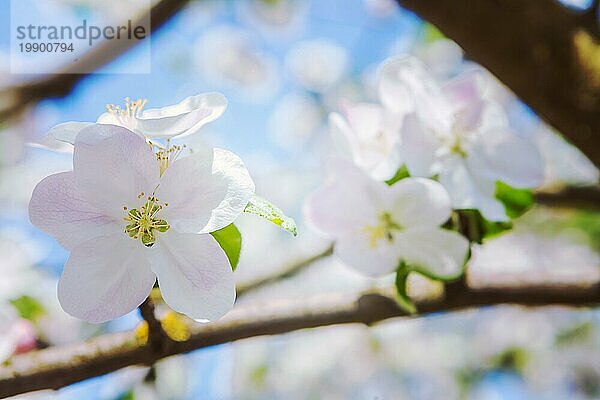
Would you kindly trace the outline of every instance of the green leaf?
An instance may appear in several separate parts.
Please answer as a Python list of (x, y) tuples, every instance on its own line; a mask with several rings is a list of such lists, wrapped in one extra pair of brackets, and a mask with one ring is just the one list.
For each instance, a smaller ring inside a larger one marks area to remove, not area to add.
[(246, 206), (244, 212), (256, 215), (273, 223), (281, 227), (281, 228), (295, 236), (297, 235), (297, 227), (294, 219), (286, 216), (283, 211), (265, 199), (261, 197), (254, 195)]
[(217, 241), (226, 254), (233, 270), (235, 271), (238, 263), (241, 249), (242, 239), (241, 235), (238, 229), (233, 223), (221, 229), (213, 232), (211, 234)]
[(437, 40), (446, 38), (446, 37), (438, 28), (433, 25), (429, 23), (425, 23), (423, 29), (423, 39), (425, 43), (429, 43), (433, 42)]
[(404, 163), (397, 171), (393, 177), (388, 180), (384, 181), (390, 186), (402, 179), (409, 177), (410, 175), (407, 168), (405, 164)]
[(465, 228), (470, 234), (472, 230), (477, 232), (473, 235), (477, 238), (468, 238), (472, 241), (480, 243), (484, 240), (497, 236), (512, 229), (512, 222), (496, 222), (485, 219), (478, 210), (470, 209), (463, 209), (455, 211), (460, 216), (458, 224), (465, 225), (456, 227), (462, 234), (466, 236)]
[(496, 181), (496, 190), (495, 197), (503, 203), (506, 212), (509, 217), (514, 219), (520, 216), (532, 207), (534, 201), (534, 197), (532, 191), (527, 189), (516, 189), (500, 181)]
[(410, 270), (404, 263), (402, 263), (396, 272), (395, 286), (396, 288), (397, 297), (396, 299), (400, 307), (410, 314), (416, 313), (416, 307), (408, 295), (407, 290), (407, 280)]
[(25, 295), (18, 298), (11, 300), (10, 303), (15, 307), (21, 318), (28, 319), (26, 320), (34, 321), (46, 313), (45, 309), (37, 300), (29, 296)]
[(118, 400), (134, 400), (135, 398), (134, 392), (133, 389), (132, 389), (120, 395), (115, 399)]

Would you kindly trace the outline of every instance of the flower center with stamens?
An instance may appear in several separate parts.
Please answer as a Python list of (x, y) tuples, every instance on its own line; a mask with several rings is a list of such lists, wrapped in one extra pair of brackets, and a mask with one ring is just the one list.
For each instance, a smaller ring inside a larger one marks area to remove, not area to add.
[[(156, 239), (156, 232), (164, 233), (170, 229), (170, 225), (163, 219), (159, 219), (157, 215), (168, 203), (161, 204), (154, 196), (148, 196), (145, 204), (138, 208), (129, 209), (125, 206), (123, 211), (128, 211), (124, 220), (129, 223), (125, 228), (125, 233), (133, 239), (139, 239), (144, 246), (149, 247), (155, 243)], [(137, 196), (141, 199), (144, 197), (144, 192)]]
[(402, 230), (402, 226), (394, 221), (389, 213), (385, 212), (379, 216), (379, 224), (372, 226), (367, 226), (365, 229), (367, 233), (369, 245), (372, 249), (376, 248), (378, 242), (383, 239), (389, 242), (393, 242), (393, 232), (394, 230), (398, 231)]
[(128, 96), (125, 100), (125, 107), (120, 106), (112, 104), (107, 104), (106, 108), (108, 112), (114, 115), (122, 120), (128, 121), (132, 120), (136, 117), (139, 117), (143, 109), (147, 102), (147, 99), (139, 99), (133, 102)]
[(173, 162), (177, 160), (182, 153), (188, 147), (185, 145), (173, 145), (167, 140), (167, 146), (162, 146), (158, 147), (156, 143), (152, 143), (152, 145), (157, 147), (156, 155), (159, 166), (160, 175), (162, 175)]

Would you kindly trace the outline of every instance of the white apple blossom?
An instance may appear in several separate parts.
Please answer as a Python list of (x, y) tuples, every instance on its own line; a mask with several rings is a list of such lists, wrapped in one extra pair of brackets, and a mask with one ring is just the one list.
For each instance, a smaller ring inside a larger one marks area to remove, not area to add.
[(221, 25), (211, 28), (200, 37), (194, 46), (194, 58), (197, 66), (205, 81), (226, 89), (233, 89), (244, 100), (250, 102), (262, 102), (270, 98), (279, 90), (281, 83), (278, 60), (271, 54), (259, 46), (256, 36), (250, 31), (231, 25)]
[[(122, 126), (147, 138), (170, 138), (186, 136), (194, 133), (204, 125), (220, 117), (227, 107), (227, 100), (221, 93), (211, 92), (188, 97), (177, 104), (155, 109), (145, 109), (147, 100), (138, 99), (134, 101), (126, 97), (124, 108), (113, 104), (107, 105), (107, 111), (99, 116), (95, 123)], [(48, 134), (49, 138), (68, 143), (74, 144), (77, 134), (94, 123), (88, 122), (66, 122), (53, 127)]]
[(233, 274), (228, 259), (216, 240), (209, 233), (231, 224), (243, 210), (254, 191), (254, 184), (242, 162), (236, 155), (222, 149), (206, 150), (175, 160), (178, 147), (162, 150), (157, 155), (142, 137), (122, 127), (111, 125), (94, 124), (80, 131), (75, 140), (72, 171), (50, 175), (36, 186), (28, 208), (32, 223), (57, 239), (60, 244), (71, 252), (58, 285), (58, 296), (63, 309), (73, 316), (93, 322), (102, 322), (124, 315), (139, 305), (149, 293), (157, 277), (165, 301), (174, 309), (196, 319), (217, 319), (231, 308), (235, 297)]
[(292, 47), (286, 57), (286, 65), (295, 80), (306, 89), (316, 92), (321, 93), (330, 89), (342, 80), (348, 69), (349, 63), (349, 58), (345, 49), (336, 43), (328, 40), (320, 39), (315, 40), (303, 41)]
[(421, 178), (405, 178), (391, 186), (373, 179), (348, 161), (338, 159), (331, 162), (333, 175), (331, 181), (307, 200), (305, 212), (307, 218), (316, 229), (335, 240), (334, 253), (348, 265), (367, 275), (379, 275), (393, 272), (405, 261), (413, 270), (442, 279), (451, 279), (461, 274), (469, 246), (468, 241), (458, 233), (440, 228), (450, 217), (451, 209), (449, 196), (440, 184), (432, 180)]
[(499, 105), (485, 98), (484, 91), (478, 74), (472, 73), (457, 78), (441, 86), (428, 74), (421, 62), (414, 58), (397, 57), (389, 60), (382, 65), (379, 87), (380, 98), (386, 107), (398, 113), (407, 113), (401, 131), (402, 157), (411, 175), (429, 177), (439, 174), (439, 180), (448, 191), (454, 208), (462, 209), (475, 208), (480, 210), (485, 217), (491, 220), (507, 220), (503, 205), (495, 198), (496, 182), (501, 181), (517, 188), (532, 188), (538, 186), (544, 177), (541, 156), (534, 145), (511, 131), (505, 114)]
[(350, 154), (355, 164), (371, 174), (374, 179), (385, 180), (392, 178), (398, 169), (402, 165), (401, 156), (400, 128), (403, 120), (400, 115), (393, 114), (377, 103), (355, 103), (345, 102), (342, 108), (344, 114), (331, 113), (329, 117), (329, 129), (335, 141), (342, 144)]

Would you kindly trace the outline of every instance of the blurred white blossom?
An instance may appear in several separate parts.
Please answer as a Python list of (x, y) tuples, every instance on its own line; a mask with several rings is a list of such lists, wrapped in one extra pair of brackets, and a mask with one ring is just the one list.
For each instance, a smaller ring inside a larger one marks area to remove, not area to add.
[(468, 241), (458, 233), (440, 228), (450, 217), (451, 209), (449, 196), (440, 184), (432, 180), (420, 178), (409, 178), (403, 179), (391, 186), (372, 179), (356, 166), (344, 160), (336, 159), (331, 162), (331, 175), (327, 185), (310, 196), (306, 204), (306, 217), (315, 228), (335, 241), (334, 253), (346, 264), (367, 275), (375, 276), (394, 272), (403, 261), (425, 275), (431, 275), (440, 279), (449, 279), (461, 275), (469, 246)]
[(286, 64), (294, 79), (306, 89), (320, 93), (332, 88), (343, 79), (347, 71), (349, 62), (348, 55), (345, 49), (336, 43), (325, 39), (317, 39), (315, 40), (299, 42), (293, 47), (290, 50), (286, 57)]

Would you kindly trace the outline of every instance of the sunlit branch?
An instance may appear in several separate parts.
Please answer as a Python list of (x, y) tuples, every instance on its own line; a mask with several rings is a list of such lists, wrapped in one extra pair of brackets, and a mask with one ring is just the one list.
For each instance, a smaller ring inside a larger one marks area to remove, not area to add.
[[(81, 57), (77, 62), (57, 71), (49, 76), (0, 90), (0, 121), (6, 121), (18, 117), (26, 107), (46, 98), (63, 97), (69, 94), (78, 83), (88, 75), (76, 72), (81, 71), (96, 71), (128, 51), (141, 41), (126, 40), (112, 40), (103, 42), (93, 48)], [(190, 0), (160, 0), (150, 11), (151, 32), (155, 32), (166, 22), (186, 6)], [(148, 21), (147, 15), (139, 19), (139, 21)], [(134, 22), (134, 26), (143, 24)]]
[[(380, 290), (361, 294), (342, 294), (273, 302), (238, 307), (222, 320), (211, 324), (190, 323), (190, 340), (172, 343), (158, 352), (149, 345), (141, 345), (134, 332), (129, 332), (103, 335), (84, 343), (50, 348), (15, 356), (0, 370), (0, 396), (4, 397), (41, 389), (57, 389), (79, 381), (111, 372), (130, 365), (144, 364), (149, 365), (162, 358), (211, 346), (264, 335), (275, 335), (310, 328), (340, 324), (359, 323), (370, 325), (383, 320), (396, 317), (409, 317), (396, 303), (393, 290), (385, 291)], [(462, 281), (448, 285), (445, 296), (433, 299), (416, 301), (419, 314), (411, 317), (423, 316), (431, 313), (455, 311), (476, 307), (504, 304), (514, 304), (526, 306), (538, 306), (556, 304), (579, 307), (600, 304), (600, 286), (582, 287), (552, 286), (470, 290)]]
[(487, 68), (542, 117), (562, 133), (598, 166), (600, 162), (600, 65), (599, 61), (600, 47), (597, 18), (592, 18), (563, 6), (557, 0), (478, 0), (397, 0), (399, 4), (435, 25), (446, 35), (457, 42), (465, 51), (467, 56)]

